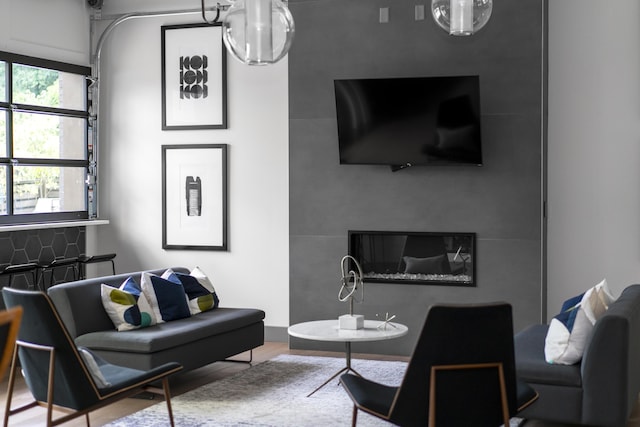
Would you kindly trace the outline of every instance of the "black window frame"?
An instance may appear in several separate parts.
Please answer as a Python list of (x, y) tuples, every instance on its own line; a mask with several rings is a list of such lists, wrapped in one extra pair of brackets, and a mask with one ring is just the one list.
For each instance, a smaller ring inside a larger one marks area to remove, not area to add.
[[(14, 214), (14, 198), (13, 167), (18, 166), (35, 166), (42, 165), (58, 167), (81, 167), (85, 169), (85, 177), (89, 174), (91, 153), (89, 140), (91, 103), (89, 95), (89, 88), (91, 72), (91, 67), (0, 51), (0, 61), (6, 64), (5, 82), (6, 94), (6, 100), (0, 100), (0, 112), (7, 114), (6, 127), (6, 142), (5, 149), (0, 152), (0, 167), (7, 167), (6, 182), (7, 196), (7, 214), (0, 216), (0, 226), (7, 225), (60, 222), (64, 221), (85, 220), (89, 219), (89, 200), (88, 187), (85, 183), (84, 196), (84, 210), (59, 212)], [(84, 143), (84, 159), (22, 158), (13, 157), (13, 113), (41, 113), (63, 117), (81, 118), (85, 120)], [(47, 69), (84, 76), (85, 110), (77, 110), (44, 106), (29, 105), (14, 103), (12, 82), (13, 64)]]

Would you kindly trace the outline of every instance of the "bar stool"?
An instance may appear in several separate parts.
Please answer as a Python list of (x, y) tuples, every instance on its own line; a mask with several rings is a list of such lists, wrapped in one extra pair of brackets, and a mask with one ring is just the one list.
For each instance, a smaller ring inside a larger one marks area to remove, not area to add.
[(12, 287), (13, 283), (14, 275), (22, 273), (26, 275), (31, 272), (32, 279), (32, 283), (29, 287), (29, 289), (34, 289), (37, 285), (37, 273), (39, 266), (37, 263), (29, 262), (28, 263), (18, 264), (10, 264), (3, 267), (0, 271), (0, 276), (8, 276), (9, 280), (8, 287)]
[[(42, 291), (46, 291), (47, 288), (52, 286), (54, 283), (55, 270), (59, 268), (67, 268), (72, 267), (73, 271), (73, 276), (74, 280), (78, 280), (78, 257), (72, 257), (70, 258), (57, 258), (47, 263), (38, 263), (38, 267), (40, 272), (40, 276), (38, 282), (40, 286)], [(49, 285), (45, 287), (45, 274), (48, 269), (50, 272), (50, 276)]]
[(80, 279), (86, 279), (86, 265), (88, 264), (106, 262), (111, 262), (113, 275), (116, 274), (114, 258), (116, 257), (116, 253), (110, 253), (106, 254), (93, 255), (91, 256), (82, 255), (78, 258), (78, 262), (79, 268), (78, 268)]

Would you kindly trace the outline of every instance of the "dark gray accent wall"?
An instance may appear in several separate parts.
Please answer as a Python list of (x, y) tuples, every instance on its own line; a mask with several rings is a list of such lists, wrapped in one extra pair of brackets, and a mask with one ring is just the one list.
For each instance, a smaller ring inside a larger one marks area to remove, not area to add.
[[(348, 252), (347, 230), (371, 230), (458, 232), (477, 232), (477, 287), (374, 284), (365, 285), (365, 301), (354, 309), (368, 319), (388, 313), (397, 315), (397, 321), (409, 325), (409, 334), (403, 338), (385, 342), (355, 344), (352, 351), (408, 355), (412, 350), (431, 303), (460, 303), (505, 300), (513, 305), (515, 330), (540, 321), (542, 280), (542, 221), (543, 95), (545, 68), (543, 0), (495, 1), (492, 18), (485, 28), (472, 37), (451, 37), (436, 25), (428, 10), (424, 21), (414, 21), (414, 1), (330, 0), (289, 2), (296, 25), (296, 37), (289, 55), (290, 103), (290, 323), (335, 318), (349, 310), (346, 304), (337, 301), (340, 284), (340, 259)], [(459, 75), (480, 75), (484, 166), (480, 167), (415, 167), (394, 173), (386, 166), (339, 165), (333, 79)], [(291, 348), (342, 350), (344, 345), (291, 339)], [(380, 7), (389, 7), (389, 23), (378, 24)]]

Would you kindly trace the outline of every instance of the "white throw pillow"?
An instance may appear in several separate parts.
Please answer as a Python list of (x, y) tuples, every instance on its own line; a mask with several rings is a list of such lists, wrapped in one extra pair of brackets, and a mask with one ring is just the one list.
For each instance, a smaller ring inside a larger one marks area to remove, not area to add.
[(111, 383), (107, 382), (99, 368), (99, 367), (92, 354), (87, 350), (83, 348), (77, 348), (82, 358), (92, 377), (98, 388), (103, 388), (111, 386)]
[(106, 312), (114, 324), (118, 331), (125, 331), (135, 329), (142, 328), (156, 324), (156, 320), (151, 306), (138, 284), (132, 277), (128, 277), (125, 281), (118, 289), (105, 284), (101, 284), (101, 299)]
[(585, 348), (590, 338), (593, 327), (597, 320), (605, 313), (609, 306), (615, 299), (611, 294), (606, 279), (584, 293), (581, 298), (575, 297), (565, 302), (561, 312), (551, 320), (545, 341), (545, 360), (549, 363), (570, 365), (580, 362)]

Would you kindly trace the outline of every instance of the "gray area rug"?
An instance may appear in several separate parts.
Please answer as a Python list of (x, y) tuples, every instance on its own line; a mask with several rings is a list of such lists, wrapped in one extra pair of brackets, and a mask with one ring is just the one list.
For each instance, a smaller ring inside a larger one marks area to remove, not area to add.
[[(256, 365), (234, 375), (172, 398), (172, 404), (176, 427), (227, 426), (297, 427), (314, 426), (349, 426), (351, 422), (352, 402), (335, 379), (309, 397), (305, 397), (345, 365), (344, 358), (281, 355), (273, 359)], [(390, 385), (399, 385), (406, 368), (405, 362), (379, 361), (357, 359), (352, 361), (352, 366), (363, 376)], [(137, 427), (168, 426), (166, 405), (164, 401), (107, 425), (111, 427)], [(389, 426), (390, 424), (361, 411), (358, 416), (358, 426)]]

